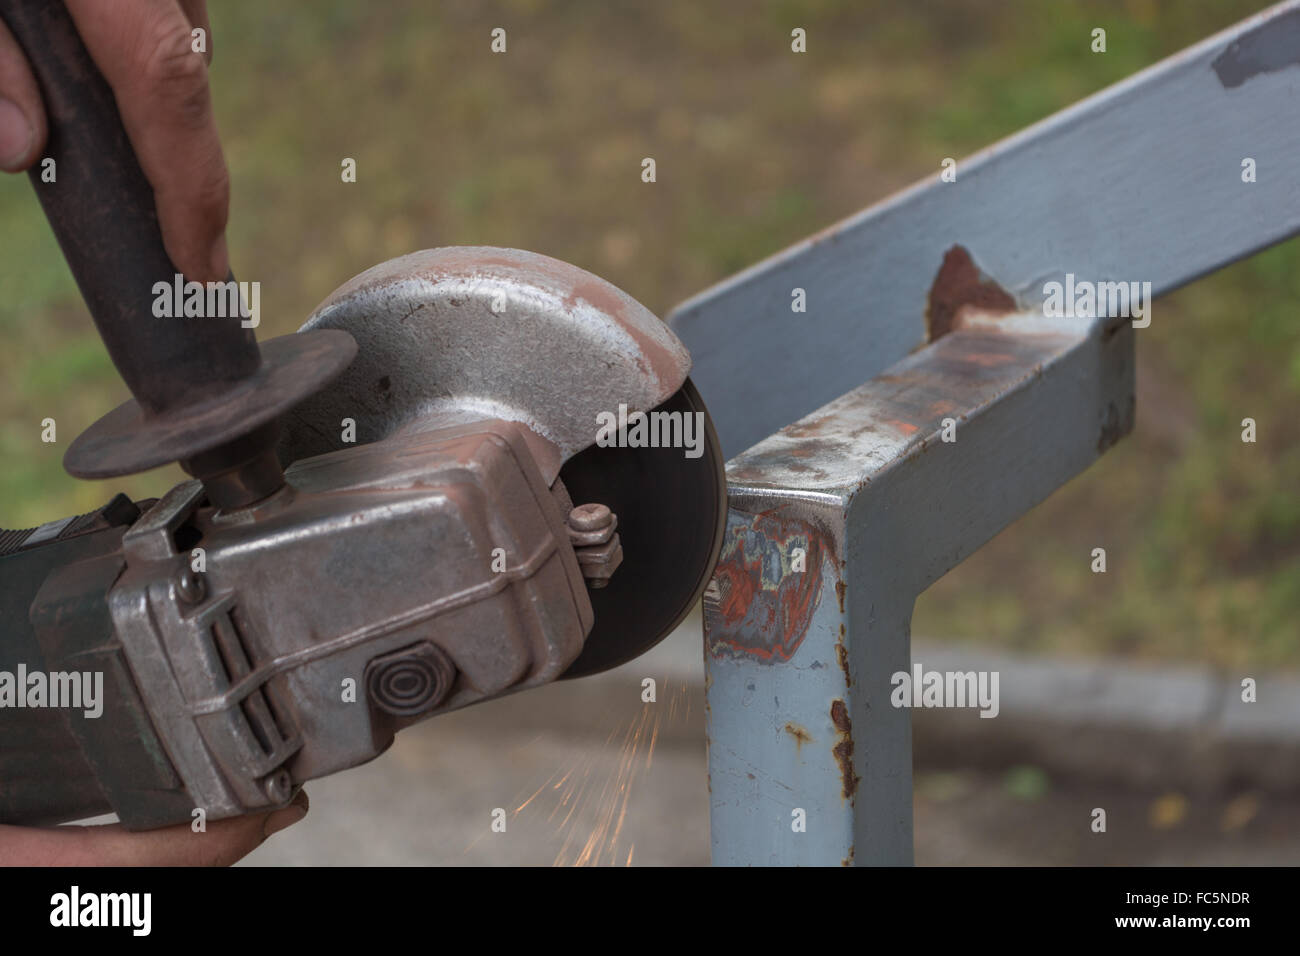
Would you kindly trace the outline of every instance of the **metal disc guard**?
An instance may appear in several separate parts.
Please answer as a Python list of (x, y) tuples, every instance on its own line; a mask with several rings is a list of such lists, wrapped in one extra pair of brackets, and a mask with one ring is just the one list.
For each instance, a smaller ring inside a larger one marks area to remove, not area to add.
[[(357, 341), (358, 356), (329, 388), (307, 398), (286, 415), (278, 453), (283, 464), (347, 447), (342, 438), (346, 418), (354, 422), (356, 445), (377, 441), (396, 433), (495, 418), (523, 423), (537, 439), (529, 443), (546, 482), (561, 476), (575, 503), (600, 500), (618, 513), (625, 560), (607, 588), (591, 592), (597, 620), (583, 652), (564, 676), (592, 674), (632, 659), (667, 635), (695, 605), (717, 558), (725, 517), (725, 482), (719, 445), (701, 400), (687, 379), (691, 357), (668, 327), (632, 298), (591, 273), (543, 255), (493, 247), (449, 247), (418, 252), (374, 266), (338, 289), (319, 305), (300, 330), (343, 329)], [(681, 448), (596, 448), (599, 413), (619, 414), (622, 405), (627, 413), (659, 410), (700, 415), (702, 454), (688, 459)]]

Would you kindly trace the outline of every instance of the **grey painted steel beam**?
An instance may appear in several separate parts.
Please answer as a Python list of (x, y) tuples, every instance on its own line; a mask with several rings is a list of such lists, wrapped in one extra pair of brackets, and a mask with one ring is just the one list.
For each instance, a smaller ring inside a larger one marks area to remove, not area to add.
[[(878, 373), (927, 340), (924, 316), (945, 253), (956, 244), (966, 248), (978, 266), (1027, 309), (1042, 305), (1042, 285), (1069, 272), (1091, 281), (1148, 280), (1157, 295), (1300, 231), (1300, 125), (1295, 115), (1300, 83), (1300, 0), (1278, 4), (957, 164), (957, 181), (945, 184), (937, 174), (696, 296), (674, 310), (668, 321), (693, 354), (693, 378), (710, 409), (728, 458)], [(806, 291), (807, 313), (791, 313), (793, 288)], [(1242, 182), (1242, 160), (1256, 161), (1257, 182)]]
[(959, 310), (953, 330), (870, 381), (761, 442), (728, 464), (730, 508), (723, 554), (704, 600), (712, 845), (715, 864), (904, 864), (912, 862), (910, 712), (890, 706), (890, 675), (910, 668), (909, 628), (914, 599), (930, 584), (1089, 463), (1132, 427), (1134, 408), (1133, 330), (1127, 320), (1044, 319), (1041, 315), (995, 315), (968, 308)]

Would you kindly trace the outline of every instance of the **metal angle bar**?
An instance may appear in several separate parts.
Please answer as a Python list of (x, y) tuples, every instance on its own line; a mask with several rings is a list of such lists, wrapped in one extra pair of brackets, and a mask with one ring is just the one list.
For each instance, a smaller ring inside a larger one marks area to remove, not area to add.
[[(1300, 124), (1294, 121), (1300, 74), (1300, 0), (1291, 0), (1266, 10), (957, 164), (955, 183), (934, 176), (740, 273), (675, 308), (668, 321), (693, 354), (693, 379), (707, 402), (728, 458), (876, 374), (928, 339), (923, 318), (946, 253), (958, 245), (1024, 309), (1042, 305), (1042, 284), (1071, 273), (1091, 281), (1149, 281), (1156, 296), (1300, 231), (1300, 177), (1293, 172), (1300, 152)], [(1257, 182), (1242, 182), (1242, 161), (1248, 157), (1256, 161)], [(791, 313), (794, 288), (806, 290), (806, 313)]]
[(1134, 403), (1133, 327), (1126, 321), (1047, 320), (1040, 316), (992, 316), (964, 310), (957, 328), (863, 385), (760, 443), (728, 463), (729, 513), (723, 552), (704, 601), (712, 850), (715, 865), (908, 864), (913, 858), (910, 711), (890, 706), (891, 674), (910, 670), (910, 621), (915, 598), (935, 580), (1106, 450), (1132, 427)]

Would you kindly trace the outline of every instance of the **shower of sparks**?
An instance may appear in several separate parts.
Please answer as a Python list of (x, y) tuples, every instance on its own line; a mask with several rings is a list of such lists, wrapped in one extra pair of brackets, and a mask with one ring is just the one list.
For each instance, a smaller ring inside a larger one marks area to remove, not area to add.
[[(538, 785), (536, 776), (508, 803), (513, 817), (545, 814), (546, 822), (554, 827), (560, 846), (553, 865), (593, 866), (598, 865), (631, 866), (636, 843), (619, 850), (636, 782), (650, 771), (660, 731), (690, 717), (690, 691), (686, 682), (674, 685), (664, 681), (659, 702), (646, 702), (628, 718), (617, 720), (608, 711), (605, 716), (610, 729), (603, 745), (591, 747), (569, 766), (558, 768)], [(464, 851), (468, 853), (489, 830), (487, 824)]]
[[(485, 829), (480, 831), (462, 852), (462, 856), (468, 853), (481, 839), (489, 830)], [(536, 745), (537, 742), (542, 739), (543, 735), (538, 733), (531, 741), (524, 745), (513, 748), (512, 753), (516, 753), (520, 750), (526, 750)], [(512, 815), (517, 816), (520, 811), (532, 800), (531, 796), (528, 801), (516, 809)], [(514, 803), (523, 794), (522, 788), (509, 803)], [(556, 774), (552, 774), (551, 780), (558, 772), (556, 770)]]
[[(594, 786), (575, 803), (578, 813), (555, 860), (555, 865), (631, 865), (634, 843), (621, 860), (618, 850), (637, 778), (650, 768), (663, 717), (663, 704), (647, 702), (629, 722), (616, 725), (606, 743), (606, 752), (616, 736), (621, 736), (615, 771), (598, 786)], [(576, 838), (579, 821), (592, 820), (589, 831), (578, 850)], [(676, 712), (676, 701), (684, 686), (676, 693), (668, 694), (669, 687), (663, 688), (669, 702), (669, 721)]]

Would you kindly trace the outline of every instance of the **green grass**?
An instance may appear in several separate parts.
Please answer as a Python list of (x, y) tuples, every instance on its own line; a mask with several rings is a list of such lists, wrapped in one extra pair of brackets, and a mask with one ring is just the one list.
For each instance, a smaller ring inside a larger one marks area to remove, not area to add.
[[(607, 278), (661, 314), (690, 294), (937, 169), (942, 157), (967, 155), (1263, 7), (1263, 2), (1114, 2), (769, 0), (762, 2), (363, 4), (337, 0), (295, 6), (238, 0), (213, 7), (215, 100), (234, 184), (230, 242), (236, 276), (262, 282), (263, 337), (292, 331), (335, 286), (379, 261), (423, 247), (482, 243), (530, 249), (576, 263)], [(1140, 333), (1140, 416), (1135, 434), (927, 593), (917, 607), (915, 632), (1054, 652), (1187, 659), (1228, 667), (1300, 665), (1300, 334), (1300, 246), (1291, 241), (1159, 301), (1152, 326)], [(117, 489), (155, 495), (180, 476), (176, 468), (109, 484), (75, 482), (60, 469), (66, 442), (126, 394), (112, 373), (26, 181), (0, 180), (0, 327), (9, 345), (0, 355), (0, 524), (20, 527), (96, 506)], [(799, 25), (809, 34), (807, 55), (789, 53), (789, 31)], [(656, 157), (659, 182), (649, 187), (638, 178), (643, 156)], [(509, 53), (489, 53), (489, 30), (507, 28)], [(1090, 551), (1107, 547), (1109, 573), (1090, 573)], [(358, 160), (358, 183), (340, 183), (340, 159)], [(1259, 423), (1258, 444), (1240, 443), (1240, 419)], [(57, 419), (59, 443), (40, 443), (40, 421)], [(1107, 53), (1091, 53), (1090, 32), (1107, 29)]]

